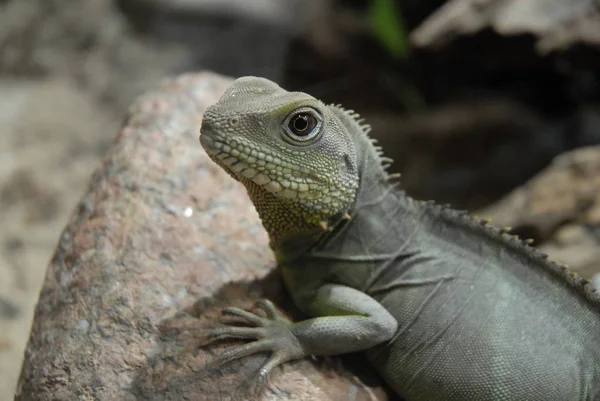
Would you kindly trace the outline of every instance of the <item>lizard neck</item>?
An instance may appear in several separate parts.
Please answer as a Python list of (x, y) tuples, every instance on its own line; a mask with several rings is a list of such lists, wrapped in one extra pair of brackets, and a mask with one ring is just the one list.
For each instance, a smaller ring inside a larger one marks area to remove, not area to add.
[(367, 205), (373, 202), (380, 202), (382, 197), (386, 198), (393, 197), (393, 185), (389, 183), (389, 178), (383, 167), (379, 153), (366, 133), (365, 128), (358, 123), (355, 115), (331, 105), (332, 110), (345, 130), (351, 135), (353, 145), (353, 157), (356, 162), (355, 168), (358, 184), (351, 198), (334, 214), (322, 217), (322, 222), (327, 226), (327, 230), (311, 221), (307, 216), (312, 216), (296, 204), (283, 201), (275, 196), (264, 191), (249, 191), (250, 196), (269, 235), (271, 247), (274, 251), (278, 262), (289, 261), (306, 252), (318, 242), (326, 241), (335, 231), (347, 222), (347, 217), (352, 218), (360, 205)]
[[(361, 151), (358, 156), (360, 176), (360, 183), (355, 202), (351, 211), (352, 219), (351, 224), (344, 228), (346, 245), (359, 250), (372, 241), (382, 242), (376, 238), (387, 237), (392, 239), (405, 229), (410, 230), (410, 217), (416, 211), (414, 201), (398, 188), (398, 184), (390, 181), (389, 176), (381, 166), (381, 158), (369, 140), (366, 144), (361, 144)], [(357, 242), (353, 245), (348, 245), (354, 241)]]
[(317, 240), (319, 236), (323, 234), (323, 230), (313, 224), (308, 222), (305, 216), (305, 212), (300, 205), (289, 200), (282, 199), (271, 193), (264, 190), (250, 180), (245, 180), (244, 184), (248, 192), (250, 198), (258, 213), (262, 223), (269, 236), (270, 242), (270, 246), (277, 255), (282, 252), (282, 248), (295, 247), (301, 244), (308, 244)]

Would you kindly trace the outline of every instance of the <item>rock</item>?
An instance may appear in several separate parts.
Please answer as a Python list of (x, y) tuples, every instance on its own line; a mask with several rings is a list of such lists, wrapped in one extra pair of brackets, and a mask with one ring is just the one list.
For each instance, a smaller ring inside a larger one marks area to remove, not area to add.
[(188, 400), (265, 399), (282, 398), (300, 400), (384, 400), (389, 398), (373, 377), (361, 372), (356, 373), (370, 385), (361, 385), (351, 373), (306, 360), (288, 364), (271, 374), (270, 389), (258, 394), (249, 394), (252, 375), (267, 356), (255, 356), (216, 370), (211, 362), (225, 344), (205, 346), (203, 336), (207, 328), (216, 327), (219, 309), (232, 304), (250, 308), (259, 297), (270, 298), (285, 311), (295, 313), (283, 293), (265, 233), (243, 187), (210, 161), (197, 141), (202, 114), (208, 104), (215, 103), (231, 80), (208, 72), (165, 80), (157, 90), (141, 97), (130, 109), (129, 117), (64, 230), (48, 270), (37, 307), (15, 400), (71, 400), (89, 398), (100, 400)]
[(214, 16), (218, 18), (235, 17), (262, 21), (271, 25), (280, 26), (289, 31), (303, 30), (316, 9), (318, 9), (318, 1), (312, 0), (261, 0), (250, 2), (243, 0), (125, 0), (129, 2), (156, 8), (165, 12), (179, 12), (193, 15), (199, 13)]
[(12, 348), (12, 342), (7, 338), (0, 338), (0, 351), (5, 350)]
[(25, 348), (30, 331), (34, 311), (48, 262), (56, 247), (57, 238), (88, 184), (90, 175), (100, 163), (100, 158), (113, 138), (119, 122), (101, 105), (66, 77), (47, 77), (43, 79), (16, 79), (0, 79), (0, 175), (0, 308), (0, 339), (5, 337), (12, 347), (0, 347), (0, 401), (13, 399)]
[(493, 205), (477, 213), (482, 216), (490, 217), (496, 226), (509, 226), (522, 236), (533, 237), (541, 250), (563, 263), (567, 264), (574, 270), (589, 279), (596, 273), (600, 273), (600, 146), (591, 146), (568, 152), (556, 158), (552, 164), (528, 182)]
[(13, 0), (0, 1), (0, 74), (31, 78), (40, 76), (67, 77), (74, 80), (81, 90), (93, 95), (117, 112), (123, 111), (145, 89), (170, 72), (192, 69), (192, 62), (189, 58), (191, 51), (176, 44), (149, 40), (133, 30), (114, 0), (33, 0), (29, 1)]
[(585, 0), (574, 0), (566, 2), (559, 0), (450, 0), (431, 15), (411, 34), (411, 41), (418, 47), (432, 47), (448, 41), (460, 35), (471, 35), (488, 27), (503, 35), (532, 34), (537, 37), (537, 48), (540, 53), (546, 53), (555, 50), (562, 50), (570, 45), (583, 43), (592, 46), (600, 45), (600, 9), (595, 1)]

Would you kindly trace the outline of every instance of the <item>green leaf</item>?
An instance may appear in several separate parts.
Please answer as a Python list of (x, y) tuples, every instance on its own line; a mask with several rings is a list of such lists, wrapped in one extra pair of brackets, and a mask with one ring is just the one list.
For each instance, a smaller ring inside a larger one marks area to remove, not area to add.
[(404, 59), (410, 54), (410, 45), (406, 28), (399, 9), (396, 0), (372, 0), (369, 12), (370, 25), (373, 33), (386, 49), (395, 57)]

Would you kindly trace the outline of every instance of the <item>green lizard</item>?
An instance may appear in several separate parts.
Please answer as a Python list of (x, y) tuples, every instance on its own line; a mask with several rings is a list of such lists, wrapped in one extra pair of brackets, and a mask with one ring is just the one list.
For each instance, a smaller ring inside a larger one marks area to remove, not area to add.
[(247, 327), (229, 326), (212, 329), (211, 338), (240, 338), (254, 341), (225, 350), (220, 360), (227, 361), (266, 351), (272, 354), (258, 374), (263, 381), (278, 364), (310, 355), (329, 355), (363, 351), (373, 366), (397, 393), (407, 400), (600, 400), (600, 296), (588, 283), (517, 238), (463, 212), (410, 198), (391, 180), (384, 166), (391, 161), (382, 155), (355, 112), (324, 103), (302, 92), (289, 92), (263, 78), (245, 77), (235, 80), (216, 105), (209, 107), (203, 116), (200, 143), (212, 159), (245, 186), (267, 232), (288, 292), (299, 308), (312, 318), (294, 323), (281, 318), (268, 300), (257, 303), (263, 313), (254, 313), (235, 308), (224, 308), (223, 315), (243, 320)]

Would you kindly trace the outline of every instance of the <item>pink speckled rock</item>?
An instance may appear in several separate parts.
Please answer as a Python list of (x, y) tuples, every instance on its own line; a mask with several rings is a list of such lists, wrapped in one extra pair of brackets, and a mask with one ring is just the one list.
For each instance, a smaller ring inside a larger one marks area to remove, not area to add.
[[(217, 100), (231, 80), (211, 73), (198, 73), (165, 80), (158, 89), (143, 96), (131, 107), (129, 117), (63, 233), (47, 272), (27, 348), (16, 400), (215, 400), (238, 399), (351, 400), (384, 400), (389, 398), (375, 381), (374, 387), (363, 386), (350, 373), (306, 360), (293, 363), (275, 371), (271, 378), (271, 391), (250, 395), (248, 382), (267, 356), (252, 357), (221, 369), (209, 369), (213, 356), (221, 351), (223, 344), (201, 347), (204, 329), (215, 326), (220, 308), (229, 304), (251, 307), (256, 299), (266, 295), (285, 310), (291, 310), (277, 275), (272, 273), (275, 266), (266, 235), (243, 188), (209, 160), (198, 143), (199, 126), (204, 109)], [(373, 379), (368, 373), (361, 372), (359, 377)]]

